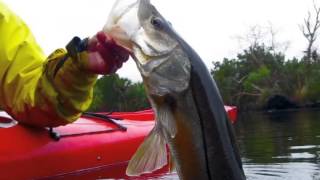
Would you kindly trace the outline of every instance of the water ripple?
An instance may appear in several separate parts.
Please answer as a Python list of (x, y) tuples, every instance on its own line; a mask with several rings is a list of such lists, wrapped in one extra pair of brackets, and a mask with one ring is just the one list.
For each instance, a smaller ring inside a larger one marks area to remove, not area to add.
[(246, 175), (249, 180), (258, 179), (264, 180), (273, 179), (294, 179), (313, 180), (317, 178), (320, 179), (319, 172), (320, 170), (318, 165), (311, 163), (279, 163), (277, 164), (264, 164), (266, 165), (258, 164), (245, 164), (244, 167)]

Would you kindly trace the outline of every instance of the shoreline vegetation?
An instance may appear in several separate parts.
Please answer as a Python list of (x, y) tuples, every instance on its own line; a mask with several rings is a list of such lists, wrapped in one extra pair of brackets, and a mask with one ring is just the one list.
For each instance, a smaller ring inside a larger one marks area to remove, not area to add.
[(314, 55), (310, 59), (306, 56), (300, 59), (296, 58), (286, 59), (284, 54), (280, 52), (274, 53), (271, 48), (262, 44), (254, 47), (250, 47), (242, 52), (234, 59), (229, 59), (225, 58), (222, 62), (218, 62), (214, 63), (214, 68), (210, 71), (216, 81), (224, 100), (226, 104), (231, 104), (237, 106), (241, 111), (256, 110), (270, 110), (298, 108), (309, 108), (320, 107), (320, 59), (317, 51), (313, 51)]

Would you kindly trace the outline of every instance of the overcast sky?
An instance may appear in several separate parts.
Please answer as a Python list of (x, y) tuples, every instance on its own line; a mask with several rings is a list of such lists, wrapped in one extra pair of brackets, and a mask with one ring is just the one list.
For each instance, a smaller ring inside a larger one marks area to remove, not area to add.
[[(307, 15), (308, 10), (313, 10), (312, 0), (202, 0), (152, 0), (151, 2), (155, 5), (165, 18), (171, 22), (175, 28), (181, 35), (199, 54), (205, 62), (208, 68), (212, 68), (212, 61), (220, 61), (225, 57), (232, 58), (239, 52), (244, 45), (238, 41), (238, 36), (244, 36), (249, 31), (249, 27), (256, 25), (265, 27), (271, 24), (277, 32), (276, 39), (279, 43), (290, 41), (289, 47), (286, 53), (289, 57), (302, 55), (302, 51), (306, 46), (306, 42), (301, 33), (298, 26)], [(72, 37), (76, 35), (82, 37), (92, 36), (102, 28), (106, 21), (110, 10), (115, 0), (6, 0), (2, 0), (13, 10), (28, 24), (45, 53), (49, 54), (57, 48), (64, 47)], [(119, 72), (120, 76), (128, 78), (135, 81), (141, 79), (133, 61), (125, 64)], [(320, 0), (315, 0), (316, 4), (320, 5)]]

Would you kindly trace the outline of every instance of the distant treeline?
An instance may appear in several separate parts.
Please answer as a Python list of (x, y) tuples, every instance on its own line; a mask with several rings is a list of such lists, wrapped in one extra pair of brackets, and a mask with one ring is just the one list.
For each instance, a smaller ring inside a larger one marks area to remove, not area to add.
[(120, 78), (117, 74), (110, 76), (105, 76), (99, 79), (96, 84), (94, 90), (94, 94), (93, 101), (88, 111), (109, 111), (107, 112), (116, 111), (135, 111), (150, 108), (150, 106), (145, 93), (143, 84), (140, 82), (134, 83), (130, 80), (126, 78)]
[(269, 47), (263, 45), (252, 46), (237, 55), (237, 58), (233, 59), (229, 59), (225, 58), (222, 62), (217, 62), (213, 63), (214, 66), (211, 72), (218, 86), (226, 104), (230, 104), (238, 106), (241, 109), (262, 109), (267, 107), (270, 99), (276, 95), (287, 98), (287, 100), (301, 107), (316, 105), (319, 103), (320, 97), (320, 58), (315, 50), (311, 58), (305, 57), (301, 59), (294, 58), (290, 59), (285, 59), (285, 55), (280, 52), (276, 53)]

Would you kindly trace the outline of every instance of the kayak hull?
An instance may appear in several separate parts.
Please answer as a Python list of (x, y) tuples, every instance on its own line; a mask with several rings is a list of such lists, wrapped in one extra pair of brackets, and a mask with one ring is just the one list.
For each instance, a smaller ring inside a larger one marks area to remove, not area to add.
[[(135, 112), (120, 112), (109, 115), (116, 119), (122, 119), (114, 121), (119, 125), (98, 118), (90, 117), (82, 117), (74, 123), (64, 126), (57, 127), (52, 130), (35, 128), (24, 126), (19, 124), (9, 128), (0, 128), (0, 137), (2, 137), (0, 152), (0, 179), (9, 179), (13, 180), (18, 179), (82, 179), (121, 178), (130, 178), (125, 175), (125, 170), (129, 160), (132, 156), (138, 147), (154, 126), (154, 113), (150, 110)], [(0, 115), (0, 122), (9, 121), (11, 118), (2, 112)], [(155, 173), (164, 173), (168, 171), (167, 166)], [(147, 174), (139, 179), (148, 178)], [(226, 111), (231, 112), (232, 108)]]

